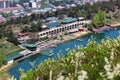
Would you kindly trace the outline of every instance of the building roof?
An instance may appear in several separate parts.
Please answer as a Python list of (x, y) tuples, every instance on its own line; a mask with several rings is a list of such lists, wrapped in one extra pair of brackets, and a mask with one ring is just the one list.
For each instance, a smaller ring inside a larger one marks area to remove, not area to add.
[(20, 36), (24, 36), (30, 34), (27, 32), (21, 32), (17, 34)]
[(74, 22), (78, 20), (77, 18), (71, 18), (63, 20), (60, 22), (66, 24), (69, 23)]
[(13, 54), (7, 57), (8, 62), (9, 61), (19, 57), (23, 55), (19, 53), (14, 53), (16, 54)]
[(27, 47), (36, 47), (37, 45), (33, 43), (31, 44), (26, 44)]
[(80, 20), (84, 20), (84, 17), (79, 17), (78, 19)]
[(53, 22), (47, 25), (49, 28), (56, 27), (60, 26), (62, 24), (58, 22)]
[(43, 28), (47, 28), (47, 26), (45, 25), (40, 26)]
[(20, 10), (20, 8), (16, 7), (10, 7), (8, 8), (2, 8), (1, 7), (0, 12), (10, 12), (18, 10)]

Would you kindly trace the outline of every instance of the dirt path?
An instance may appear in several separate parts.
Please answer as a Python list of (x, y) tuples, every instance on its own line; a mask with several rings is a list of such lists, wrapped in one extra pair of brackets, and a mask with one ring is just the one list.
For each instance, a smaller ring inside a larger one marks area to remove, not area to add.
[(0, 66), (0, 71), (7, 69), (13, 64), (11, 62), (10, 64), (4, 65), (1, 67)]
[(3, 65), (5, 66), (0, 67), (0, 80), (6, 80), (12, 76), (10, 74), (9, 76), (8, 70), (11, 66), (13, 64), (6, 64), (8, 65)]
[(120, 22), (113, 24), (110, 25), (113, 27), (120, 26)]

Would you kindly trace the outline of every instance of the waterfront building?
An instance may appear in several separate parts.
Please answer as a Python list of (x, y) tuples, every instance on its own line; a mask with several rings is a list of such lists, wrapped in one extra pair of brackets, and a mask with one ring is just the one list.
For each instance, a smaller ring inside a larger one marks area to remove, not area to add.
[(35, 51), (37, 46), (36, 44), (27, 44), (26, 47), (28, 49), (31, 51)]
[(61, 23), (57, 22), (52, 23), (48, 24), (49, 29), (44, 31), (39, 32), (38, 36), (39, 34), (39, 38), (49, 37), (61, 35), (67, 32), (68, 33), (72, 31), (74, 31), (75, 32), (80, 30), (78, 29), (88, 23), (90, 23), (90, 21), (80, 21), (76, 18), (68, 18), (70, 19), (62, 20)]
[[(79, 31), (80, 31), (81, 27), (82, 27), (86, 24), (88, 24), (92, 21), (90, 20), (83, 20), (83, 18), (80, 19), (76, 18), (70, 18), (63, 20), (59, 22), (54, 22), (50, 23), (45, 26), (46, 25), (42, 26), (42, 28), (43, 30), (39, 32), (38, 33), (38, 37), (41, 38), (50, 37), (62, 35), (66, 33), (73, 33)], [(30, 39), (29, 35), (25, 36), (22, 36), (18, 38), (19, 41), (22, 42), (20, 41), (25, 41), (29, 39)]]

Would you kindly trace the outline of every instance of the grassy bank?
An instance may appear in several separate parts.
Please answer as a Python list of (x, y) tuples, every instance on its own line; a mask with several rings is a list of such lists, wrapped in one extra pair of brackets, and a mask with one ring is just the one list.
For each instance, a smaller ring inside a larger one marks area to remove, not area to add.
[(13, 53), (24, 50), (20, 48), (20, 47), (8, 42), (3, 38), (4, 39), (0, 39), (0, 54), (2, 54), (6, 56)]
[[(4, 54), (2, 55), (6, 56), (19, 52), (23, 50), (23, 49), (20, 48), (20, 47), (6, 41), (4, 37), (3, 39), (0, 39), (0, 54)], [(10, 77), (11, 77), (8, 71), (10, 70), (8, 69), (10, 69), (16, 65), (18, 64), (16, 63), (10, 65), (9, 64), (2, 67), (4, 67), (2, 70), (0, 67), (0, 80), (6, 80)]]
[(120, 18), (114, 18), (109, 20), (108, 19), (108, 24), (112, 26), (113, 27), (120, 26)]
[(6, 66), (6, 69), (2, 70), (0, 70), (0, 80), (6, 80), (11, 77), (11, 76), (8, 71), (12, 68), (18, 64), (19, 63), (15, 63), (11, 65), (10, 64), (7, 68)]
[(46, 3), (42, 3), (41, 6), (41, 8), (52, 8), (52, 6), (50, 6), (50, 5)]

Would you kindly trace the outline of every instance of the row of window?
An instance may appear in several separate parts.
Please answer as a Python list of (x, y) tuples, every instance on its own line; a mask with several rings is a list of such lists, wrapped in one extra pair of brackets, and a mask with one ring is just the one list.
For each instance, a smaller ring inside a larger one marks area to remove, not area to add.
[(72, 25), (61, 28), (50, 31), (40, 34), (39, 36), (41, 36), (53, 34), (61, 32), (72, 29), (77, 28), (77, 26), (83, 25), (83, 23), (79, 23), (79, 24)]

